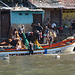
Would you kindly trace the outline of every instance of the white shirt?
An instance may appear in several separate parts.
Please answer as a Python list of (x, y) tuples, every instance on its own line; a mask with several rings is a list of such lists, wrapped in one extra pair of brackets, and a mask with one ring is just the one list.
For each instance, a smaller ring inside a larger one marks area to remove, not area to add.
[(56, 24), (54, 22), (52, 25), (52, 28), (56, 27)]
[(21, 32), (22, 34), (24, 29), (24, 28), (20, 28)]
[(18, 45), (17, 48), (17, 50), (20, 50), (21, 48), (22, 47)]

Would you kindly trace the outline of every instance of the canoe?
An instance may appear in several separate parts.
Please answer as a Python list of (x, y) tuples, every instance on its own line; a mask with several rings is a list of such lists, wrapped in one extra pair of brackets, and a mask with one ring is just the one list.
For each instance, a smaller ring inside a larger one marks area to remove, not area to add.
[[(35, 49), (33, 52), (33, 54), (50, 54), (61, 53), (68, 52), (66, 53), (71, 52), (72, 52), (75, 46), (75, 38), (73, 39), (63, 40), (63, 41), (56, 43), (49, 45), (51, 46), (47, 45), (42, 45), (42, 49)], [(29, 50), (27, 49), (16, 50), (15, 48), (11, 48), (7, 47), (7, 48), (2, 49), (4, 50), (0, 50), (0, 55), (3, 54), (9, 54), (11, 56), (18, 56), (29, 55)]]

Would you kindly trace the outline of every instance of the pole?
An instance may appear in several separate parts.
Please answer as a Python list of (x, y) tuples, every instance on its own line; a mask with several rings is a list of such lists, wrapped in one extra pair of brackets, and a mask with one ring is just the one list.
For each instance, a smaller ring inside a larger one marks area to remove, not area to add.
[(1, 39), (1, 8), (0, 10), (0, 41)]
[(60, 12), (61, 10), (60, 17), (60, 25), (62, 25), (62, 19), (63, 13), (63, 9), (61, 7), (61, 9)]

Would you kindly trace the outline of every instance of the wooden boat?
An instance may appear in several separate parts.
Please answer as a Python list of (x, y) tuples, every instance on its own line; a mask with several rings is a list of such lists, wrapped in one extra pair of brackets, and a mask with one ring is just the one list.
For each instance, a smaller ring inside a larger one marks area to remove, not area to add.
[[(63, 40), (62, 42), (51, 44), (50, 48), (49, 45), (44, 45), (43, 44), (42, 49), (36, 49), (34, 50), (34, 54), (47, 54), (54, 53), (52, 54), (57, 53), (68, 52), (72, 52), (75, 46), (75, 39), (69, 39), (67, 40)], [(0, 54), (9, 54), (11, 56), (16, 56), (29, 55), (29, 50), (24, 49), (20, 50), (16, 50), (15, 48), (11, 48), (7, 47), (9, 48), (2, 48), (4, 49), (0, 51)]]

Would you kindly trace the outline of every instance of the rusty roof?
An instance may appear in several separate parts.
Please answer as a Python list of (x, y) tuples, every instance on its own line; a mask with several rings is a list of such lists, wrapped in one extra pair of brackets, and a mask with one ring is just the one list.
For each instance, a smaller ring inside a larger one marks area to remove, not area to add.
[(75, 0), (61, 0), (59, 1), (63, 3), (61, 4), (63, 4), (65, 8), (70, 9), (68, 8), (72, 9), (71, 8), (75, 9)]
[(75, 9), (75, 0), (29, 0), (32, 4), (39, 8), (62, 8), (71, 9)]
[(32, 4), (39, 8), (63, 8), (63, 5), (59, 2), (58, 1), (46, 0), (36, 1), (38, 0), (34, 1), (30, 1)]

